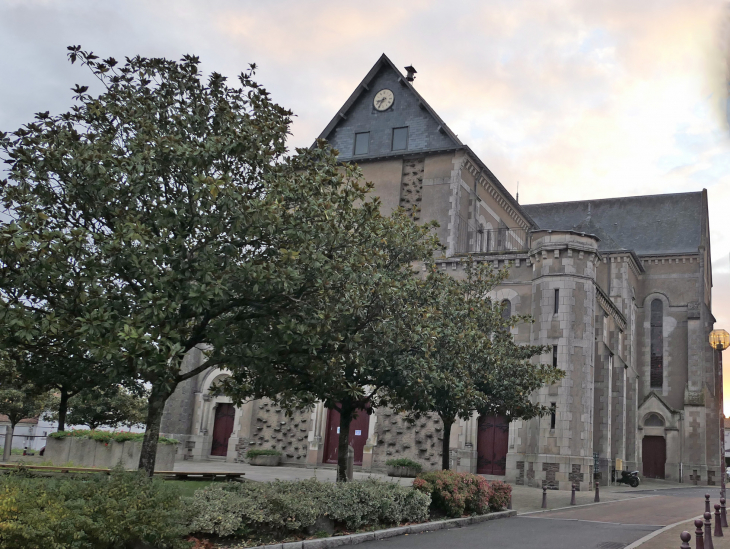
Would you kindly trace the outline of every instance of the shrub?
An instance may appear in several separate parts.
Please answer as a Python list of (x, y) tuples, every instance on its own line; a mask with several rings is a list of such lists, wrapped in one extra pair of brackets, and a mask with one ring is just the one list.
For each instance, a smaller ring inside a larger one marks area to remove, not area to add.
[[(101, 442), (107, 443), (112, 441), (116, 442), (137, 441), (141, 442), (144, 437), (144, 433), (136, 433), (125, 431), (109, 431), (76, 429), (76, 430), (54, 432), (48, 435), (49, 437), (60, 439), (73, 437), (80, 438), (87, 438)], [(179, 444), (178, 440), (164, 437), (159, 437), (158, 443), (163, 444)]]
[(52, 547), (72, 547), (78, 549), (111, 549), (145, 543), (158, 547), (188, 547), (181, 537), (187, 532), (181, 498), (177, 490), (158, 479), (150, 479), (141, 472), (126, 472), (115, 468), (111, 474), (59, 479), (33, 478), (20, 474), (9, 474), (0, 479), (0, 549), (18, 548), (41, 549)]
[(211, 485), (196, 492), (192, 500), (190, 511), (192, 517), (191, 530), (195, 532), (213, 534), (223, 537), (235, 535), (246, 537), (255, 536), (259, 539), (267, 536), (278, 538), (306, 531), (321, 516), (327, 516), (337, 523), (349, 529), (356, 529), (365, 525), (396, 524), (403, 522), (419, 522), (427, 519), (430, 497), (409, 487), (374, 480), (346, 483), (325, 483), (311, 479), (300, 481), (230, 484), (222, 486)]
[(491, 481), (490, 485), (492, 489), (492, 496), (489, 501), (489, 509), (494, 512), (502, 510), (507, 508), (511, 497), (512, 487), (507, 483), (500, 481)]
[(458, 473), (450, 470), (422, 473), (414, 480), (413, 487), (417, 490), (431, 495), (432, 500), (431, 509), (435, 514), (444, 514), (450, 517), (457, 517), (467, 514), (483, 514), (489, 512), (493, 491), (489, 482), (481, 476), (469, 473)]
[(257, 456), (263, 456), (267, 455), (280, 456), (281, 452), (277, 450), (273, 449), (249, 449), (246, 453), (246, 457), (250, 459)]
[(422, 464), (407, 458), (399, 458), (395, 459), (390, 459), (386, 461), (386, 466), (399, 467), (406, 467), (414, 469), (417, 472), (421, 472), (422, 468)]

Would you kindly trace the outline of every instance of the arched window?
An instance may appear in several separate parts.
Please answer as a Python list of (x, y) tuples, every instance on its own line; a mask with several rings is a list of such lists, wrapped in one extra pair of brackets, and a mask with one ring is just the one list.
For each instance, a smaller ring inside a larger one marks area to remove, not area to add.
[(502, 318), (506, 320), (510, 318), (512, 315), (512, 310), (511, 301), (506, 299), (501, 302), (502, 308)]
[(662, 388), (663, 384), (663, 302), (659, 299), (654, 299), (651, 303), (650, 330), (650, 388)]
[(646, 419), (643, 426), (652, 427), (664, 427), (664, 421), (662, 417), (655, 413), (651, 413)]

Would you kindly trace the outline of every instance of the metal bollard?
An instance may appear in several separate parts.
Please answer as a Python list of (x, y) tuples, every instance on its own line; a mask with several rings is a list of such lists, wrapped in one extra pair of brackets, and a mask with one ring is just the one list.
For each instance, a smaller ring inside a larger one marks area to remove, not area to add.
[(705, 512), (711, 512), (710, 501), (710, 494), (705, 494)]
[(723, 528), (727, 528), (728, 526), (727, 520), (726, 505), (726, 500), (724, 497), (720, 499), (721, 511), (721, 523)]
[(599, 487), (599, 482), (596, 482), (595, 485), (595, 493), (594, 502), (600, 502)]
[(684, 531), (680, 534), (680, 538), (682, 542), (680, 549), (691, 549), (689, 544), (687, 543), (690, 541), (691, 537), (690, 533), (688, 531)]
[(512, 494), (510, 494), (509, 499), (508, 506), (508, 510), (512, 510)]
[(696, 544), (695, 549), (704, 549), (703, 532), (703, 521), (700, 519), (695, 519), (694, 523), (696, 528), (695, 533)]
[(714, 537), (724, 537), (722, 530), (721, 521), (720, 508), (720, 504), (714, 504), (715, 512), (715, 524)]
[(547, 507), (547, 490), (546, 486), (543, 486), (542, 491), (543, 491), (542, 498), (542, 507), (540, 508), (546, 509)]
[(570, 505), (576, 505), (576, 501), (575, 496), (576, 488), (575, 484), (572, 484), (572, 489)]
[(712, 530), (711, 515), (709, 512), (705, 512), (703, 516), (704, 516), (704, 542), (705, 546), (704, 549), (714, 549), (712, 538)]

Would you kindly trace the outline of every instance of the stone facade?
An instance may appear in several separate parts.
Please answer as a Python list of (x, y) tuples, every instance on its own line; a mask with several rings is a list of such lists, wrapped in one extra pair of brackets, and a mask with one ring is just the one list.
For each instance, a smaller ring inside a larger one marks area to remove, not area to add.
[[(547, 345), (553, 351), (535, 360), (555, 363), (566, 373), (563, 381), (537, 391), (532, 398), (554, 409), (552, 416), (509, 422), (505, 479), (518, 484), (555, 489), (590, 489), (594, 479), (607, 484), (619, 459), (629, 469), (684, 482), (716, 484), (724, 470), (721, 426), (722, 379), (707, 338), (715, 323), (711, 310), (711, 264), (706, 192), (674, 194), (523, 206), (513, 198), (484, 163), (453, 133), (386, 56), (382, 57), (320, 135), (339, 150), (341, 162), (357, 161), (381, 202), (384, 215), (399, 207), (418, 207), (419, 222), (438, 221), (437, 235), (447, 249), (436, 265), (456, 277), (464, 276), (463, 258), (468, 254), (497, 268), (508, 267), (510, 276), (488, 298), (510, 302), (512, 314), (531, 315), (536, 322), (517, 326), (512, 332), (517, 343)], [(250, 446), (282, 449), (284, 463), (317, 467), (323, 463), (328, 440), (328, 413), (321, 403), (288, 419), (269, 402), (251, 402), (237, 409), (225, 459), (240, 460)], [(362, 469), (383, 470), (389, 457), (407, 457), (421, 462), (426, 470), (440, 468), (442, 427), (436, 417), (409, 424), (386, 408), (369, 415)], [(207, 459), (210, 454), (216, 407), (230, 401), (208, 394), (211, 383), (226, 372), (210, 371), (184, 382), (167, 404), (162, 431), (182, 440), (178, 459)], [(477, 416), (453, 425), (449, 447), (452, 468), (475, 473), (484, 448)], [(385, 86), (395, 93), (394, 105), (382, 113), (372, 103), (374, 95)], [(408, 127), (407, 150), (392, 151), (393, 128)], [(355, 133), (368, 133), (369, 152), (354, 157)]]

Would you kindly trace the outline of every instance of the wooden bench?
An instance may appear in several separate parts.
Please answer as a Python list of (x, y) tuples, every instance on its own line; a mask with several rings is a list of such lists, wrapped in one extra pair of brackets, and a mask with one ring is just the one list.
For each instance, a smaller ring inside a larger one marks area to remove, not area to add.
[[(155, 471), (154, 475), (161, 476), (168, 480), (239, 480), (246, 474), (242, 472), (196, 472), (174, 471)], [(109, 474), (111, 469), (105, 468), (71, 467), (57, 466), (46, 466), (24, 465), (17, 462), (15, 463), (0, 463), (0, 469), (17, 469), (21, 467), (30, 470), (34, 470), (39, 472), (60, 473), (100, 473)]]
[(163, 476), (167, 479), (182, 480), (241, 480), (241, 477), (245, 476), (245, 473), (241, 472), (203, 472), (199, 471), (195, 472), (175, 471), (155, 471), (154, 475), (159, 475)]

